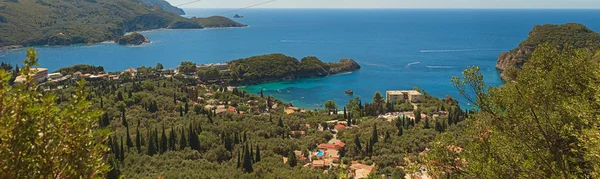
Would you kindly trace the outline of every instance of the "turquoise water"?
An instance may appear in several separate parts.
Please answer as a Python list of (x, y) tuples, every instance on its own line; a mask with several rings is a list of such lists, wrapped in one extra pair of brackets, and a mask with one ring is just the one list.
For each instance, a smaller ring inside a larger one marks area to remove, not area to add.
[[(419, 10), (297, 9), (249, 9), (228, 14), (232, 16), (237, 13), (246, 17), (238, 20), (251, 26), (244, 28), (191, 30), (157, 30), (144, 33), (153, 43), (137, 47), (121, 46), (111, 43), (106, 43), (88, 46), (52, 47), (38, 47), (41, 66), (55, 70), (61, 67), (77, 64), (103, 65), (108, 71), (120, 71), (129, 67), (152, 66), (161, 61), (167, 68), (174, 68), (182, 61), (193, 61), (197, 63), (208, 63), (223, 62), (245, 57), (270, 53), (282, 53), (299, 58), (306, 56), (316, 56), (325, 61), (334, 62), (342, 58), (354, 58), (363, 68), (358, 71), (321, 78), (277, 82), (245, 87), (249, 92), (257, 93), (263, 88), (265, 93), (304, 108), (315, 108), (329, 99), (335, 100), (338, 105), (345, 104), (350, 97), (344, 94), (344, 90), (353, 89), (354, 94), (370, 101), (374, 92), (396, 89), (424, 88), (432, 95), (440, 97), (447, 95), (458, 97), (458, 93), (450, 83), (451, 77), (458, 75), (468, 66), (480, 66), (488, 84), (497, 85), (502, 83), (494, 67), (498, 55), (517, 46), (536, 24), (577, 22), (584, 24), (596, 31), (600, 31), (600, 24), (596, 22), (600, 14), (600, 10)], [(25, 53), (23, 49), (0, 53), (0, 60), (14, 64), (23, 60)], [(228, 11), (227, 9), (186, 9), (188, 16), (209, 16)]]

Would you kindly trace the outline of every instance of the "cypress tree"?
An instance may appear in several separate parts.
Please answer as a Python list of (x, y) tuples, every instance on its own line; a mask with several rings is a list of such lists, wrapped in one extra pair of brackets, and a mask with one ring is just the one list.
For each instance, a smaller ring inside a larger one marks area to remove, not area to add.
[(418, 123), (416, 124), (420, 123), (421, 119), (421, 112), (419, 108), (416, 108), (418, 109), (413, 112), (415, 117), (415, 123)]
[(120, 141), (120, 153), (119, 158), (120, 156), (119, 160), (122, 162), (124, 161), (124, 157), (125, 153), (123, 146), (124, 146), (123, 142), (123, 138), (121, 136)]
[(255, 163), (254, 156), (255, 158), (254, 153), (254, 152), (252, 148), (254, 146), (250, 145), (250, 149), (249, 149), (251, 161), (253, 163)]
[(256, 152), (255, 156), (256, 154), (255, 161), (256, 162), (260, 162), (261, 158), (260, 153), (260, 149), (258, 145), (256, 147)]
[(176, 93), (173, 94), (174, 104), (177, 104), (177, 100)]
[(158, 132), (156, 128), (155, 127), (155, 131), (153, 135), (155, 147), (157, 153), (159, 153), (161, 149), (160, 143), (158, 135)]
[(185, 132), (183, 127), (181, 130), (181, 133), (179, 143), (179, 148), (180, 150), (184, 150), (185, 148), (186, 146), (187, 148), (187, 140), (185, 136)]
[(237, 159), (237, 168), (240, 168), (241, 166), (240, 160), (241, 162), (241, 157), (240, 152), (238, 152)]
[(123, 101), (123, 96), (121, 91), (119, 91), (117, 95), (117, 100), (119, 101)]
[(168, 150), (168, 146), (167, 135), (166, 136), (164, 125), (163, 125), (161, 138), (160, 143), (160, 153), (162, 154)]
[(279, 119), (278, 124), (278, 126), (283, 128), (284, 126), (283, 127), (282, 115)]
[(152, 138), (152, 133), (151, 131), (149, 136), (148, 134), (148, 147), (147, 145), (148, 150), (147, 151), (147, 155), (152, 156), (156, 154), (157, 152), (156, 146), (154, 140), (153, 136)]
[(436, 131), (441, 133), (443, 131), (442, 126), (439, 120), (436, 120), (435, 127), (435, 129)]
[(185, 114), (188, 114), (189, 110), (189, 107), (187, 99), (185, 103), (185, 109), (184, 107)]
[(126, 119), (126, 113), (125, 115), (126, 110), (124, 109), (122, 109), (122, 125), (126, 127), (128, 127), (128, 123)]
[(426, 117), (425, 122), (424, 128), (426, 129), (430, 129), (429, 119), (427, 118)]
[(291, 167), (295, 167), (297, 165), (297, 161), (296, 157), (295, 152), (289, 152), (288, 159), (288, 163), (290, 166)]
[(400, 127), (398, 130), (397, 136), (402, 136), (403, 134), (403, 127)]
[(176, 150), (177, 137), (173, 128), (172, 126), (171, 129), (169, 138), (169, 142), (168, 147), (169, 145), (169, 150), (174, 151)]
[(344, 119), (348, 119), (346, 107), (344, 107), (343, 110), (343, 115)]
[(183, 107), (181, 106), (179, 106), (180, 117), (183, 117), (184, 113), (183, 115)]
[(130, 136), (129, 132), (129, 128), (127, 125), (126, 130), (126, 139), (127, 149), (131, 149), (129, 148), (133, 147), (133, 142)]
[(236, 132), (234, 135), (234, 144), (239, 144), (239, 135), (238, 137), (239, 133)]
[(355, 141), (354, 139), (355, 145), (358, 151), (362, 151), (362, 148), (360, 140), (358, 136), (358, 135), (359, 134), (355, 135)]
[(139, 124), (138, 127), (136, 129), (136, 146), (138, 153), (141, 153), (141, 135), (139, 131)]
[(193, 128), (190, 127), (190, 131), (189, 142), (190, 147), (195, 150), (200, 151), (201, 149), (198, 136), (196, 132)]
[(103, 109), (103, 97), (100, 97), (100, 108)]
[(373, 129), (371, 140), (371, 145), (372, 145), (378, 142), (378, 135), (377, 126), (375, 125), (374, 124)]
[(247, 143), (244, 151), (243, 162), (243, 167), (245, 172), (249, 173), (253, 172), (252, 160), (252, 156), (250, 155), (249, 150), (247, 145)]
[[(260, 97), (263, 98), (264, 98), (263, 90), (261, 89), (260, 93)], [(17, 68), (18, 70), (18, 65)]]

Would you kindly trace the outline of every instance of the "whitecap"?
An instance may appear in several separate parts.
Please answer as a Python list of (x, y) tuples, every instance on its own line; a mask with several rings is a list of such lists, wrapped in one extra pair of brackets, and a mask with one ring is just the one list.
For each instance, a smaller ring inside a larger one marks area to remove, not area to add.
[(419, 64), (421, 62), (410, 62), (412, 63), (408, 63), (405, 68), (408, 68), (413, 65)]

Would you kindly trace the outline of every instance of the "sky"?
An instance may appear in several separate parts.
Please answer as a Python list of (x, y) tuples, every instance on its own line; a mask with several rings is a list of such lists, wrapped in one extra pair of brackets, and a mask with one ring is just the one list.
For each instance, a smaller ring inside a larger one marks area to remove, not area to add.
[[(600, 0), (277, 0), (255, 7), (256, 8), (553, 8), (580, 9), (578, 8), (595, 9), (600, 9)], [(166, 0), (173, 5), (183, 8), (241, 8), (267, 2), (272, 0), (182, 0)], [(193, 1), (197, 2), (179, 6)]]

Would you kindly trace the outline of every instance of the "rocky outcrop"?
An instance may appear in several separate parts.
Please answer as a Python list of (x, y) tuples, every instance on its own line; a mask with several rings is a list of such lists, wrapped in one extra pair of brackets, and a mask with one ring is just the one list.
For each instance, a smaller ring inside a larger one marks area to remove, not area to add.
[(340, 61), (329, 70), (329, 74), (335, 74), (340, 73), (357, 70), (361, 68), (361, 67), (357, 62), (352, 59), (341, 59)]
[(121, 45), (140, 45), (144, 43), (148, 43), (150, 42), (149, 39), (142, 35), (134, 32), (134, 33), (127, 35), (124, 36), (118, 39), (116, 42), (117, 43)]

